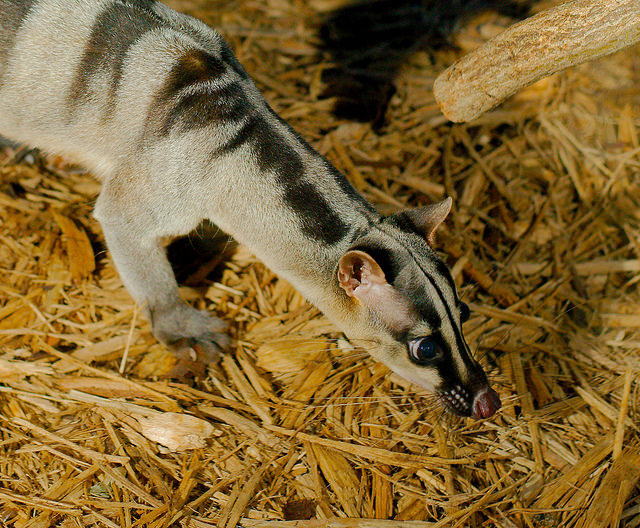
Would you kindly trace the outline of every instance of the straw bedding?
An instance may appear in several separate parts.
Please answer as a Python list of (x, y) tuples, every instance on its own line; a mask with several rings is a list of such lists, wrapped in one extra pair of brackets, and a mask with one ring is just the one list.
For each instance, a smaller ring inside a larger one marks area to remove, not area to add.
[(449, 417), (429, 398), (353, 347), (299, 294), (241, 247), (212, 273), (206, 261), (187, 272), (184, 297), (230, 321), (235, 350), (214, 367), (179, 364), (151, 337), (150, 327), (121, 284), (90, 211), (100, 187), (88, 176), (58, 157), (39, 157), (7, 145), (0, 158), (0, 526), (25, 528), (52, 526), (249, 527), (577, 527), (640, 526), (639, 358), (640, 340), (640, 144), (638, 134), (640, 99), (640, 50), (635, 48), (542, 81), (471, 124), (451, 126), (440, 114), (429, 90), (436, 75), (461, 54), (503, 27), (507, 19), (485, 16), (469, 22), (456, 36), (458, 48), (432, 53), (417, 51), (401, 66), (383, 130), (334, 118), (320, 79), (330, 60), (317, 50), (317, 29), (323, 13), (341, 1), (268, 0), (217, 2), (177, 0), (171, 4), (219, 27), (276, 110), (337, 166), (383, 213), (453, 195), (456, 206), (437, 242), (473, 311), (466, 335), (502, 397), (503, 409), (493, 418), (480, 422)]

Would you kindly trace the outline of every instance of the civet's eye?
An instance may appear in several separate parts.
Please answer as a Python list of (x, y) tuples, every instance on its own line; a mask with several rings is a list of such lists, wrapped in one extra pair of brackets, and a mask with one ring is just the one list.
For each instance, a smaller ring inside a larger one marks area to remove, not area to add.
[(439, 355), (438, 347), (435, 342), (428, 338), (421, 338), (409, 342), (409, 357), (412, 362), (419, 365), (427, 365)]
[(469, 320), (470, 314), (470, 310), (469, 306), (465, 303), (461, 302), (459, 307), (460, 313), (461, 322), (463, 323)]

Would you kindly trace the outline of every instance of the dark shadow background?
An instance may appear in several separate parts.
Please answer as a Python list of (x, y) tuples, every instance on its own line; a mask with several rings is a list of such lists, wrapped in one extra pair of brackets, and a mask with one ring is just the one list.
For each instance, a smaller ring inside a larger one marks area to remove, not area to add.
[(322, 97), (338, 97), (334, 113), (339, 117), (362, 122), (370, 122), (375, 130), (379, 131), (383, 127), (388, 103), (395, 92), (394, 79), (403, 61), (412, 53), (419, 50), (434, 50), (451, 45), (450, 37), (457, 28), (472, 16), (490, 10), (518, 19), (528, 16), (531, 2), (527, 0), (356, 0), (350, 4), (329, 14), (321, 26), (320, 35), (325, 51), (329, 52), (336, 66), (324, 71), (322, 80), (327, 86)]

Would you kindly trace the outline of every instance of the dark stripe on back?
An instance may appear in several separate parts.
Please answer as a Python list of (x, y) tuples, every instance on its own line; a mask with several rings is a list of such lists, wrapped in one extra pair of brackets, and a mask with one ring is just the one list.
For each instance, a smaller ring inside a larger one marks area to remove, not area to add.
[(305, 178), (305, 168), (301, 157), (274, 125), (270, 123), (252, 107), (244, 123), (228, 141), (213, 151), (212, 161), (219, 156), (229, 154), (244, 146), (250, 148), (261, 171), (274, 174), (276, 183), (282, 191), (284, 202), (298, 217), (303, 233), (310, 238), (328, 244), (334, 244), (343, 239), (349, 232), (349, 228), (333, 209), (314, 183)]
[(220, 145), (212, 148), (210, 158), (213, 163), (217, 157), (230, 154), (244, 146), (250, 148), (261, 171), (274, 173), (277, 185), (282, 189), (284, 202), (299, 218), (302, 231), (309, 237), (328, 244), (334, 244), (346, 236), (349, 228), (333, 210), (314, 184), (304, 179), (304, 165), (301, 157), (273, 124), (269, 123), (260, 110), (269, 115), (266, 105), (259, 110), (246, 96), (239, 81), (232, 82), (217, 89), (206, 83), (187, 94), (181, 93), (192, 85), (220, 77), (228, 64), (200, 50), (193, 50), (178, 62), (169, 75), (165, 85), (156, 96), (148, 114), (145, 138), (165, 138), (173, 131), (184, 132), (207, 126), (228, 125), (235, 122), (243, 124), (235, 132), (231, 132), (227, 140)]
[(342, 173), (339, 172), (330, 162), (311, 147), (305, 139), (273, 110), (271, 107), (267, 107), (272, 116), (280, 123), (289, 130), (292, 135), (297, 139), (299, 143), (307, 152), (311, 156), (316, 158), (316, 160), (321, 162), (326, 173), (331, 175), (337, 185), (343, 193), (353, 201), (355, 206), (361, 211), (365, 211), (368, 215), (371, 222), (377, 221), (380, 216), (375, 209), (351, 184)]
[(155, 14), (154, 8), (157, 3), (157, 0), (131, 0), (132, 4), (136, 7), (140, 9), (144, 10), (152, 14)]
[(195, 84), (217, 79), (223, 75), (225, 71), (225, 66), (218, 58), (199, 49), (191, 49), (182, 55), (170, 72), (165, 85), (158, 96), (158, 100), (166, 101), (177, 95), (183, 90), (188, 87)]
[[(338, 215), (315, 185), (309, 181), (305, 179), (303, 162), (301, 157), (274, 126), (264, 120), (263, 125), (255, 128), (252, 146), (257, 154), (257, 159), (261, 170), (273, 172), (277, 178), (277, 182), (283, 190), (283, 196), (286, 203), (292, 211), (296, 213), (301, 223), (302, 230), (305, 235), (321, 242), (332, 245), (343, 239), (349, 232), (348, 226)], [(287, 129), (291, 130), (287, 124)]]
[(234, 83), (213, 92), (203, 91), (189, 94), (184, 96), (170, 109), (157, 132), (161, 136), (167, 136), (174, 127), (183, 132), (206, 126), (212, 123), (219, 123), (239, 121), (246, 115), (246, 104), (242, 101), (240, 87)]
[(16, 36), (20, 29), (25, 19), (33, 7), (37, 2), (37, 0), (0, 0), (0, 82), (7, 67), (6, 63), (10, 53), (14, 46)]
[(264, 126), (264, 120), (254, 114), (249, 114), (245, 122), (234, 134), (229, 140), (214, 150), (211, 155), (211, 161), (222, 155), (229, 154), (233, 152), (244, 145), (248, 144), (250, 140), (255, 136), (257, 127)]
[(220, 39), (221, 45), (221, 57), (224, 62), (242, 79), (248, 79), (249, 75), (244, 68), (237, 59), (230, 48), (227, 43)]
[[(181, 131), (185, 131), (206, 126), (217, 121), (233, 121), (241, 119), (244, 115), (244, 95), (238, 83), (233, 82), (221, 88), (215, 89), (206, 83), (219, 79), (226, 71), (225, 64), (218, 58), (200, 49), (191, 49), (181, 56), (167, 76), (165, 84), (154, 98), (148, 113), (146, 127), (146, 136), (167, 137), (175, 126)], [(188, 87), (195, 87), (191, 93), (180, 95)]]
[(124, 64), (129, 48), (142, 36), (149, 31), (159, 28), (163, 22), (152, 12), (154, 2), (147, 0), (143, 0), (135, 6), (115, 2), (107, 6), (97, 17), (92, 28), (92, 31), (77, 69), (68, 97), (69, 109), (73, 115), (76, 106), (89, 98), (89, 89), (93, 75), (103, 75), (107, 71), (110, 76), (108, 113), (112, 112), (115, 106), (117, 91), (122, 77)]
[(369, 213), (369, 219), (372, 224), (379, 220), (380, 216), (372, 204), (366, 200), (342, 174), (327, 160), (323, 158), (325, 169), (332, 174), (341, 191), (348, 196), (363, 209)]
[[(173, 131), (184, 132), (207, 126), (226, 125), (233, 123), (243, 123), (240, 127), (218, 146), (212, 148), (211, 159), (232, 153), (245, 145), (250, 148), (261, 171), (273, 173), (282, 192), (285, 203), (299, 218), (303, 233), (309, 237), (327, 244), (334, 244), (343, 239), (349, 232), (349, 228), (333, 209), (314, 183), (305, 178), (305, 168), (301, 156), (292, 146), (292, 142), (302, 146), (311, 156), (322, 159), (327, 171), (336, 179), (340, 188), (345, 190), (363, 208), (372, 211), (371, 207), (348, 183), (345, 179), (322, 158), (266, 104), (258, 106), (250, 101), (243, 90), (243, 80), (239, 79), (217, 88), (206, 82), (215, 80), (223, 75), (227, 67), (239, 75), (246, 78), (246, 74), (227, 46), (222, 44), (222, 60), (201, 50), (192, 50), (183, 56), (169, 74), (165, 85), (156, 96), (150, 108), (147, 119), (145, 139), (167, 137)], [(280, 124), (286, 131), (280, 131)]]

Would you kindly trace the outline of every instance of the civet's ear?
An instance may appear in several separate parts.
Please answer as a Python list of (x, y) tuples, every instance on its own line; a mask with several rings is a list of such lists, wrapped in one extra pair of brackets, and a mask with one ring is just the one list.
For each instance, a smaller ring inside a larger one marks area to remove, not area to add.
[(402, 295), (390, 284), (386, 280), (384, 273), (374, 258), (364, 251), (351, 250), (342, 257), (339, 263), (337, 277), (340, 285), (350, 298), (354, 299), (368, 310), (377, 315), (379, 321), (384, 322), (390, 329), (401, 331), (411, 325), (414, 319), (412, 309), (406, 298)]
[(438, 228), (444, 221), (450, 212), (452, 204), (452, 198), (448, 197), (440, 202), (397, 213), (392, 216), (403, 216), (409, 220), (418, 230), (422, 232), (430, 245), (433, 245), (436, 232)]
[(368, 254), (362, 251), (356, 250), (350, 250), (340, 260), (338, 268), (338, 280), (340, 285), (347, 295), (356, 299), (365, 304), (370, 304), (374, 299), (378, 299), (387, 282), (384, 273), (376, 261)]

